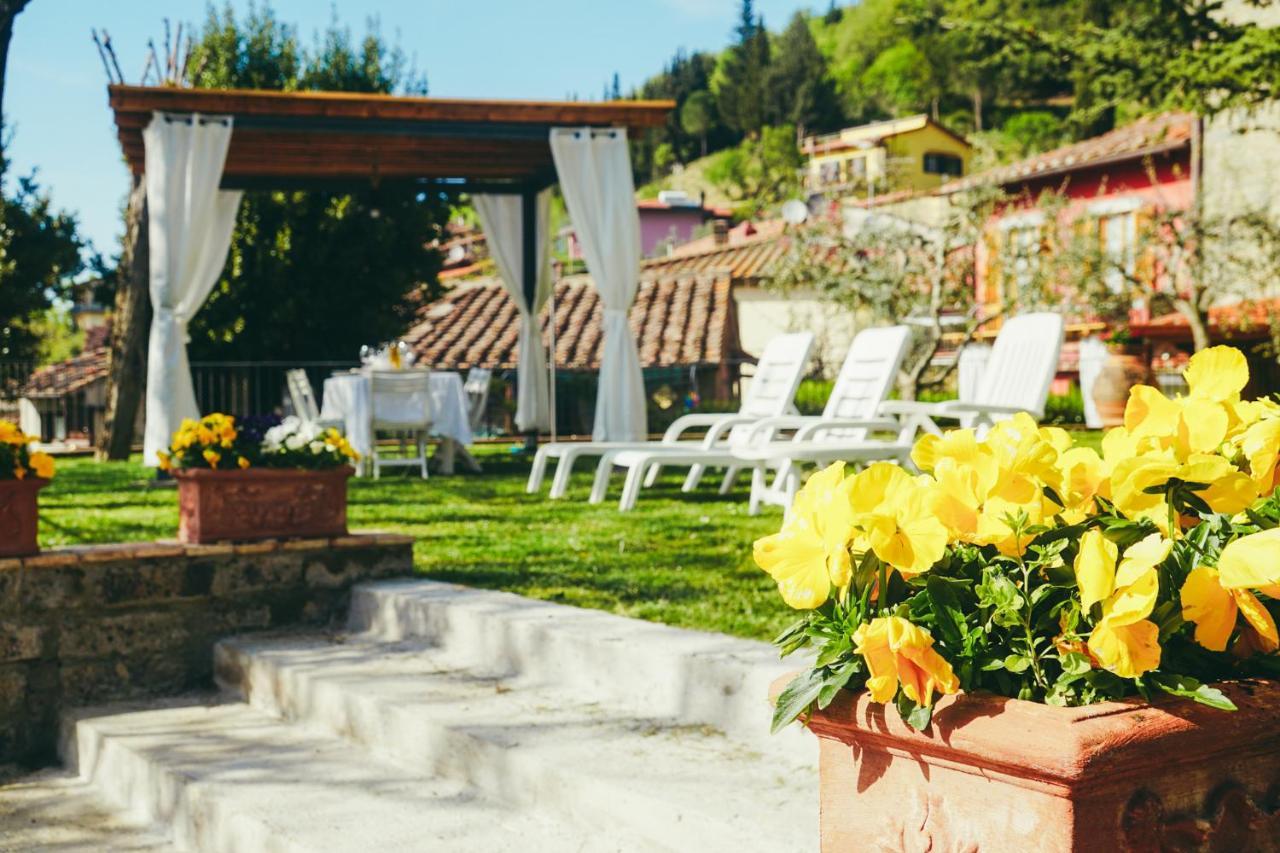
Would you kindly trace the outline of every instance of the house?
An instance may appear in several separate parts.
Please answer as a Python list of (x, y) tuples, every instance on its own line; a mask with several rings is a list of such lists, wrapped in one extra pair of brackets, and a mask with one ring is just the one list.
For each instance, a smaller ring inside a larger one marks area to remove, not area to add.
[[(734, 398), (741, 364), (752, 360), (740, 348), (731, 272), (721, 269), (706, 272), (657, 270), (645, 271), (629, 317), (643, 368), (652, 424), (667, 422), (703, 400), (729, 400)], [(462, 282), (439, 299), (418, 309), (416, 323), (403, 337), (416, 353), (418, 363), (437, 369), (465, 370), (476, 366), (505, 372), (516, 369), (519, 319), (515, 306), (497, 278), (485, 277)], [(561, 432), (590, 433), (597, 375), (603, 343), (602, 308), (597, 291), (589, 276), (578, 274), (560, 280), (542, 314), (544, 346), (554, 340), (557, 379), (556, 420)]]
[(972, 148), (966, 140), (923, 114), (847, 128), (830, 134), (807, 137), (801, 142), (801, 150), (808, 158), (805, 180), (809, 192), (831, 195), (862, 193), (870, 195), (900, 190), (925, 191), (936, 189), (951, 179), (968, 174)]
[[(640, 224), (642, 257), (655, 257), (694, 239), (708, 222), (725, 223), (733, 216), (731, 209), (707, 206), (703, 200), (694, 198), (683, 190), (663, 190), (655, 198), (638, 200), (636, 205)], [(571, 225), (561, 230), (562, 250), (570, 260), (582, 261), (582, 253)]]
[(85, 343), (81, 353), (63, 361), (38, 368), (29, 378), (20, 393), (19, 407), (22, 429), (30, 434), (38, 435), (42, 441), (90, 447), (104, 427), (109, 348), (111, 325), (108, 320), (87, 329)]

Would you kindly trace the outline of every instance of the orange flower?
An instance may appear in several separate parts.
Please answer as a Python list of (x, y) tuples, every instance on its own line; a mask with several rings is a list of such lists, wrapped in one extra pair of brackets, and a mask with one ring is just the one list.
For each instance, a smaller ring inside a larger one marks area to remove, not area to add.
[(950, 664), (932, 648), (933, 640), (929, 632), (899, 616), (880, 617), (860, 626), (854, 633), (855, 652), (863, 656), (870, 675), (866, 684), (874, 702), (884, 703), (893, 699), (899, 685), (907, 697), (921, 705), (932, 705), (935, 690), (944, 694), (958, 693), (959, 683)]
[(221, 456), (218, 452), (212, 449), (207, 449), (203, 451), (203, 457), (209, 464), (212, 469), (217, 469)]

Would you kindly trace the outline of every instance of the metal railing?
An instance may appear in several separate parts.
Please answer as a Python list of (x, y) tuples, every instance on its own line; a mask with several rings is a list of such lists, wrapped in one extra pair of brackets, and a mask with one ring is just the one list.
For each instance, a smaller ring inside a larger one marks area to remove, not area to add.
[(358, 359), (346, 361), (239, 361), (195, 362), (191, 364), (193, 385), (198, 406), (201, 412), (222, 412), (241, 416), (293, 412), (287, 395), (286, 372), (296, 369), (305, 370), (319, 401), (324, 380), (334, 372), (359, 367)]

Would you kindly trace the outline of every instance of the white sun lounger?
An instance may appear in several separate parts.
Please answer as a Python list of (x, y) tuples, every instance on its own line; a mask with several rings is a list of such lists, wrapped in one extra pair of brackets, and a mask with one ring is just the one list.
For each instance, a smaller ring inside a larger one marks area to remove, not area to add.
[[(526, 491), (531, 494), (539, 491), (550, 458), (559, 459), (549, 497), (558, 498), (565, 496), (573, 466), (579, 458), (603, 455), (612, 451), (658, 444), (691, 447), (717, 444), (733, 430), (741, 430), (761, 419), (785, 414), (792, 410), (795, 394), (805, 374), (814, 340), (811, 331), (780, 335), (770, 340), (756, 365), (756, 370), (738, 413), (698, 413), (681, 416), (666, 430), (660, 442), (554, 442), (540, 446), (535, 456)], [(707, 429), (706, 435), (694, 440), (680, 438), (686, 431), (700, 428)]]
[[(837, 443), (847, 452), (852, 445), (866, 446), (868, 455), (877, 458), (899, 458), (910, 449), (911, 435), (902, 435), (902, 423), (892, 418), (877, 418), (878, 410), (892, 387), (911, 336), (906, 326), (866, 329), (856, 336), (834, 384), (822, 416), (780, 416), (758, 420), (752, 428), (719, 444), (696, 447), (675, 447), (659, 443), (607, 452), (599, 463), (590, 499), (595, 504), (603, 501), (614, 466), (628, 469), (619, 507), (622, 512), (634, 507), (642, 483), (651, 484), (662, 466), (690, 467), (683, 491), (692, 491), (706, 466), (727, 468), (720, 493), (727, 492), (740, 469), (753, 468), (753, 477), (760, 477), (768, 459), (742, 458), (740, 449), (792, 444), (773, 440), (780, 432), (795, 431), (794, 441), (803, 445)], [(884, 430), (898, 432), (898, 438), (890, 442), (867, 439), (868, 432)], [(787, 464), (784, 456), (779, 464)]]
[(892, 401), (882, 407), (882, 412), (895, 414), (914, 421), (921, 430), (937, 434), (941, 432), (936, 419), (958, 420), (982, 434), (997, 421), (1006, 419), (1020, 412), (1027, 412), (1037, 419), (1042, 418), (1050, 387), (1057, 370), (1064, 334), (1063, 316), (1056, 313), (1042, 312), (1016, 316), (1005, 321), (999, 332), (979, 383), (975, 399), (968, 401), (953, 400), (936, 403)]

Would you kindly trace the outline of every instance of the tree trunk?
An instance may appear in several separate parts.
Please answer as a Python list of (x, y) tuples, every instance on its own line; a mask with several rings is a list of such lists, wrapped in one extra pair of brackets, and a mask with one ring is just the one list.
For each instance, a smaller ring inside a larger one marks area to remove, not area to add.
[(1194, 352), (1200, 352), (1210, 346), (1208, 313), (1199, 311), (1194, 303), (1187, 300), (1179, 299), (1175, 301), (1175, 306), (1187, 321), (1192, 338)]
[(972, 99), (974, 119), (974, 129), (977, 133), (983, 131), (983, 96), (980, 86), (975, 86), (972, 92)]
[(126, 230), (119, 267), (110, 354), (104, 434), (98, 446), (98, 459), (124, 460), (129, 457), (133, 443), (135, 422), (145, 386), (147, 337), (152, 314), (149, 298), (149, 260), (148, 219), (144, 176), (134, 176), (126, 215)]
[(13, 32), (14, 19), (28, 4), (30, 0), (0, 0), (0, 174), (3, 174), (6, 165), (2, 154), (5, 136), (4, 111), (3, 113), (7, 56)]

